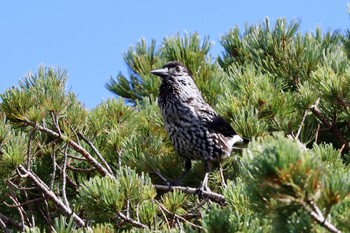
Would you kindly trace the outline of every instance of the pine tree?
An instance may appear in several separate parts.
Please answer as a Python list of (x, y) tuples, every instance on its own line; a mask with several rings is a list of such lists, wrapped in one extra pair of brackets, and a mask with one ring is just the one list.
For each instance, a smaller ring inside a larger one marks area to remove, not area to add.
[[(246, 27), (243, 33), (237, 26), (219, 38), (224, 50), (215, 61), (210, 56), (211, 43), (208, 37), (201, 38), (198, 33), (165, 37), (158, 47), (153, 39), (149, 45), (144, 38), (123, 55), (129, 71), (127, 76), (121, 73), (107, 82), (106, 87), (119, 97), (104, 101), (89, 111), (66, 86), (67, 71), (40, 66), (35, 74), (29, 73), (14, 87), (1, 94), (0, 115), (0, 226), (3, 232), (21, 231), (26, 232), (224, 232), (349, 232), (350, 206), (350, 170), (349, 165), (350, 115), (350, 64), (350, 33), (326, 32), (316, 29), (315, 33), (300, 33), (298, 21), (277, 20), (273, 25), (267, 20)], [(227, 187), (222, 186), (219, 170), (214, 167), (209, 183), (211, 191), (205, 191), (199, 196), (197, 190), (204, 174), (202, 163), (197, 161), (181, 186), (168, 187), (163, 178), (174, 179), (182, 172), (183, 162), (173, 149), (164, 128), (156, 100), (160, 80), (149, 73), (170, 60), (180, 60), (190, 69), (199, 88), (208, 102), (241, 134), (253, 140), (244, 151), (234, 152), (223, 164)]]

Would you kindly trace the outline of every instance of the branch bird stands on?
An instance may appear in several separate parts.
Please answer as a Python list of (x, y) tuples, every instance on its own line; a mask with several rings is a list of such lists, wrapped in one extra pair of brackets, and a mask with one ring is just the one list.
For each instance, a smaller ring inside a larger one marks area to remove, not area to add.
[(160, 77), (161, 81), (159, 92), (158, 104), (162, 114), (165, 128), (169, 135), (173, 146), (177, 152), (185, 161), (185, 168), (181, 176), (173, 182), (178, 183), (190, 170), (192, 165), (191, 160), (203, 160), (205, 169), (205, 175), (201, 186), (201, 190), (208, 190), (208, 180), (210, 169), (210, 161), (219, 162), (229, 156), (235, 143), (239, 144), (248, 143), (249, 139), (245, 139), (238, 135), (228, 122), (216, 113), (210, 105), (205, 102), (188, 69), (182, 63), (175, 61), (170, 61), (160, 69), (151, 71), (151, 73)]

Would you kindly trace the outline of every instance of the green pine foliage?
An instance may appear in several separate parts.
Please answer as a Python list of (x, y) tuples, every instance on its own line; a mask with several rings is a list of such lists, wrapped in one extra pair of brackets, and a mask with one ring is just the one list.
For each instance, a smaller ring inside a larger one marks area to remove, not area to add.
[[(167, 36), (158, 46), (153, 39), (149, 45), (144, 38), (123, 54), (129, 74), (119, 74), (107, 82), (106, 87), (118, 97), (104, 101), (92, 109), (87, 109), (66, 86), (68, 78), (67, 72), (56, 68), (40, 66), (36, 73), (29, 73), (14, 87), (0, 94), (0, 229), (5, 232), (217, 232), (349, 232), (350, 206), (350, 170), (349, 166), (350, 114), (350, 70), (349, 61), (350, 41), (349, 31), (343, 34), (336, 31), (322, 32), (319, 28), (313, 33), (300, 33), (300, 22), (279, 19), (273, 24), (267, 19), (261, 23), (246, 26), (243, 32), (239, 27), (228, 30), (220, 39), (223, 51), (216, 60), (212, 58), (210, 52), (212, 46), (209, 37), (201, 37), (198, 33)], [(169, 60), (179, 60), (188, 67), (204, 97), (234, 128), (240, 134), (253, 140), (246, 149), (232, 152), (232, 156), (222, 163), (227, 185), (223, 185), (218, 167), (214, 163), (209, 180), (210, 192), (196, 193), (204, 174), (202, 161), (195, 161), (191, 171), (183, 180), (181, 185), (170, 188), (165, 180), (173, 180), (180, 175), (184, 166), (183, 161), (175, 152), (164, 128), (157, 102), (160, 79), (150, 74), (151, 70), (161, 67)]]

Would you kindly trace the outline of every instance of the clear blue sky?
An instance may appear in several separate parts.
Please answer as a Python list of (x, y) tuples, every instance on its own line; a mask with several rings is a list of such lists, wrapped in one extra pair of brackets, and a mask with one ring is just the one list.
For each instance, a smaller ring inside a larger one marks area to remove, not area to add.
[(150, 1), (135, 0), (121, 1), (113, 0), (103, 1), (79, 0), (41, 1), (35, 0), (27, 1), (9, 0), (0, 2), (0, 93), (12, 86), (16, 86), (19, 80), (29, 71), (35, 72), (40, 64), (51, 66), (58, 66), (68, 70), (69, 74), (68, 87), (77, 94), (79, 99), (90, 109), (102, 101), (114, 96), (104, 86), (110, 76), (114, 77), (121, 71), (126, 74), (126, 67), (122, 57), (122, 51), (125, 51), (143, 37), (149, 42), (153, 37), (160, 43), (164, 36), (172, 35), (178, 32), (198, 32), (202, 37), (209, 35), (215, 44), (210, 54), (215, 57), (222, 52), (222, 48), (218, 41), (218, 37), (237, 25), (243, 29), (245, 23), (254, 24), (269, 16), (271, 21), (283, 16), (286, 20), (297, 19), (301, 20), (301, 30), (312, 32), (319, 26), (325, 31), (350, 29), (350, 19), (347, 13), (347, 1), (339, 0), (304, 0), (284, 1), (280, 0), (212, 1), (185, 0), (165, 1), (148, 0)]

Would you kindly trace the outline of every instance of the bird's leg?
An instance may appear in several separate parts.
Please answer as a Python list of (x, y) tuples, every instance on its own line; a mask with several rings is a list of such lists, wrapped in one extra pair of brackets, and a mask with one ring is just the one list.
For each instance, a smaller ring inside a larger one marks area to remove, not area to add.
[(188, 174), (192, 167), (192, 164), (190, 159), (185, 158), (185, 168), (181, 175), (179, 177), (172, 181), (168, 182), (170, 186), (180, 185), (178, 184), (180, 184), (182, 179)]
[(223, 172), (223, 169), (220, 163), (219, 167), (221, 182), (222, 185), (225, 189), (227, 186), (227, 184), (226, 184)]
[(205, 171), (205, 175), (201, 186), (200, 191), (209, 190), (210, 192), (210, 190), (208, 186), (208, 182), (210, 169), (210, 165), (209, 160), (205, 160), (204, 163)]

